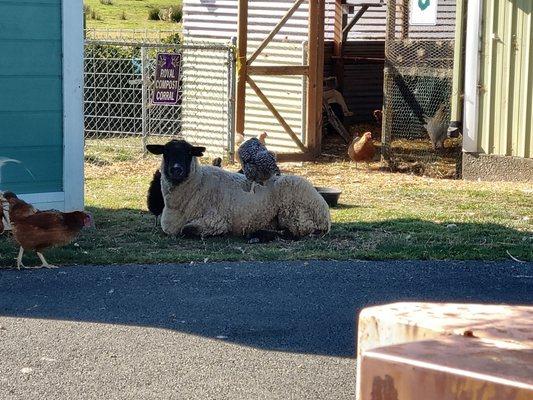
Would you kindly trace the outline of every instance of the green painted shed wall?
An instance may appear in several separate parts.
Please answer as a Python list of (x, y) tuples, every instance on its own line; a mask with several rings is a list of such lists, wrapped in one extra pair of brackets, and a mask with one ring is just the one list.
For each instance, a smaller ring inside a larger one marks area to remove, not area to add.
[(478, 130), (478, 152), (492, 155), (513, 156), (529, 158), (533, 157), (533, 0), (484, 0), (483, 5), (483, 16), (481, 56), (479, 125)]
[(0, 157), (14, 159), (21, 163), (0, 161), (0, 190), (11, 190), (17, 193), (32, 193), (59, 192), (63, 190), (63, 139), (62, 56), (61, 0), (0, 0)]

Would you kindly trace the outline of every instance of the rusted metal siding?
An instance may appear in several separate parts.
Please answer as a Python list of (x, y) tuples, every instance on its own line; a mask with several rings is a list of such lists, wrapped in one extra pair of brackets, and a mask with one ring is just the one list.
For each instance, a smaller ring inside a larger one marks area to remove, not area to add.
[(483, 15), (479, 104), (477, 139), (478, 152), (491, 155), (512, 156), (531, 158), (533, 154), (533, 27), (533, 2), (529, 0), (485, 0), (483, 4)]

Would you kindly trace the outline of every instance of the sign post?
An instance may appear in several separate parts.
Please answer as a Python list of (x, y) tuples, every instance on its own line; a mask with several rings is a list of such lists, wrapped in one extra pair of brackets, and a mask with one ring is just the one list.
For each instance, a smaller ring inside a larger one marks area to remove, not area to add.
[(152, 103), (158, 105), (177, 105), (179, 98), (179, 87), (181, 71), (181, 54), (177, 53), (159, 53), (157, 56), (154, 87), (153, 92)]
[(410, 0), (410, 25), (416, 26), (417, 25), (437, 25), (437, 10), (438, 0)]

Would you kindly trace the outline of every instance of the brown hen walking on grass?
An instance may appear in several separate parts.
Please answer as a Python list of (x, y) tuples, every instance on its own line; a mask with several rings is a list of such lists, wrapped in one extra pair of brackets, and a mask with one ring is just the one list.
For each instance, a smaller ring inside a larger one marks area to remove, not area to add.
[(43, 256), (42, 251), (48, 248), (60, 246), (68, 244), (76, 237), (83, 227), (93, 226), (92, 216), (87, 213), (79, 211), (65, 213), (57, 211), (41, 211), (37, 210), (31, 205), (18, 198), (13, 192), (6, 192), (0, 197), (0, 201), (5, 200), (9, 205), (9, 217), (14, 238), (20, 246), (19, 253), (17, 259), (17, 268), (26, 268), (22, 262), (22, 257), (25, 250), (32, 250), (36, 252), (42, 263), (42, 265), (32, 268), (57, 268), (53, 265), (49, 264)]

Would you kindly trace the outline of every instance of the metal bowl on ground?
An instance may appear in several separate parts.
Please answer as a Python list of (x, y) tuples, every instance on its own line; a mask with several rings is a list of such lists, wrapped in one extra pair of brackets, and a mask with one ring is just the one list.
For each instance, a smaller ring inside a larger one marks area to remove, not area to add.
[(340, 196), (342, 192), (341, 190), (336, 188), (322, 187), (315, 187), (315, 189), (319, 192), (326, 202), (330, 207), (335, 207), (338, 205), (338, 201)]

